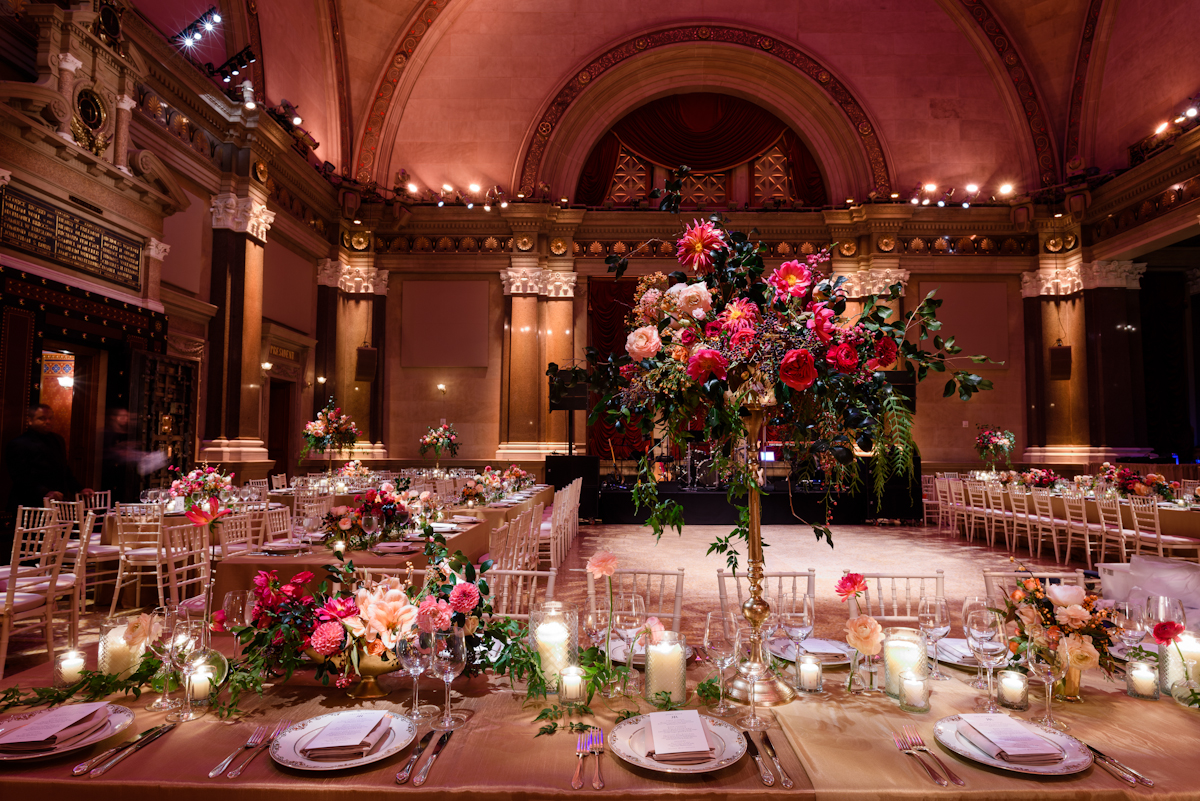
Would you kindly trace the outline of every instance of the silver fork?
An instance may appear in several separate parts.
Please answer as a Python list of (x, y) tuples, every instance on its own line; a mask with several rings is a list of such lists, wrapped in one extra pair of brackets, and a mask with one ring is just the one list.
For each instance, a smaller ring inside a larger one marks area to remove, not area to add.
[(592, 785), (594, 789), (599, 790), (604, 788), (604, 782), (601, 775), (601, 761), (600, 757), (604, 751), (604, 737), (602, 729), (596, 728), (589, 734), (588, 751), (596, 756), (595, 765), (595, 770)]
[(927, 764), (922, 760), (916, 751), (907, 747), (907, 743), (895, 732), (891, 732), (895, 744), (899, 751), (912, 757), (925, 769), (929, 776), (934, 782), (943, 787), (948, 786), (948, 782), (938, 774)]
[(588, 748), (589, 744), (590, 734), (581, 733), (577, 735), (577, 766), (571, 781), (572, 788), (578, 790), (583, 787), (583, 780), (582, 776), (585, 757), (589, 754)]
[(253, 749), (238, 767), (226, 774), (228, 778), (237, 778), (255, 757), (262, 751), (271, 745), (277, 737), (285, 731), (291, 724), (291, 720), (282, 720), (275, 728), (270, 737)]
[(242, 746), (236, 749), (208, 774), (209, 778), (214, 778), (223, 772), (230, 764), (243, 750), (252, 748), (260, 744), (265, 736), (267, 731), (267, 726), (258, 726), (255, 730)]
[(927, 747), (918, 731), (911, 725), (903, 726), (904, 737), (909, 747), (913, 750), (929, 754), (951, 782), (958, 786), (965, 786), (965, 782), (952, 771), (948, 767), (935, 752)]

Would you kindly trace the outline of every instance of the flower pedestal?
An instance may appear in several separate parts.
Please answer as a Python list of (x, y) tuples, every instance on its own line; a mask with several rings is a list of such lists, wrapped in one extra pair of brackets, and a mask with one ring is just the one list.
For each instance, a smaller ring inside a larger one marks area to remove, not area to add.
[[(395, 654), (386, 650), (382, 655), (376, 656), (360, 651), (358, 661), (360, 681), (348, 692), (349, 697), (356, 699), (369, 699), (385, 697), (391, 693), (379, 684), (377, 677), (402, 670), (401, 666)], [(339, 655), (330, 658), (326, 657), (309, 648), (304, 652), (316, 662), (330, 662), (340, 668), (345, 658)]]
[(1078, 668), (1070, 667), (1065, 672), (1057, 687), (1055, 699), (1059, 701), (1070, 703), (1083, 703), (1081, 692), (1082, 671)]
[[(762, 628), (769, 615), (770, 607), (762, 597), (763, 588), (764, 560), (761, 535), (761, 509), (759, 493), (752, 489), (748, 494), (748, 509), (749, 513), (748, 560), (749, 596), (742, 606), (742, 613), (752, 628), (749, 660), (738, 667), (738, 672), (727, 687), (727, 698), (749, 705), (752, 691), (755, 705), (767, 707), (785, 704), (795, 699), (796, 691), (791, 685), (772, 670), (769, 656), (766, 651)], [(765, 419), (764, 408), (761, 403), (747, 403), (750, 414), (746, 422), (748, 443), (757, 443)], [(752, 472), (757, 473), (758, 466), (757, 448), (752, 446), (748, 449)]]

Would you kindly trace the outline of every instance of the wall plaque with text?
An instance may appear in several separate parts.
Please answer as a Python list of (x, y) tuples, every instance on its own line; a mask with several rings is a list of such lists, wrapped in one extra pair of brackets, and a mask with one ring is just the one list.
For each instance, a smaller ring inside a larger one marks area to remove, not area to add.
[(0, 192), (0, 243), (34, 254), (135, 289), (141, 287), (141, 264), (142, 244), (136, 240), (112, 232), (80, 217), (54, 207), (21, 192), (5, 187)]

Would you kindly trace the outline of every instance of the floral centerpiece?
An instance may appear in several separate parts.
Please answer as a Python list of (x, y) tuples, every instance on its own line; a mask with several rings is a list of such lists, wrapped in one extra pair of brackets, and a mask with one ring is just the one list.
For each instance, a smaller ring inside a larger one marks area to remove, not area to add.
[(988, 470), (994, 470), (997, 464), (1001, 462), (1007, 466), (1011, 466), (1010, 456), (1016, 442), (1015, 435), (1011, 432), (980, 423), (975, 441), (975, 449)]
[(178, 475), (172, 482), (168, 491), (172, 498), (185, 498), (185, 507), (190, 508), (194, 506), (207, 504), (210, 499), (218, 498), (232, 488), (233, 473), (227, 474), (212, 466), (204, 465), (194, 469), (185, 474), (178, 467), (171, 465), (167, 470)]
[(337, 476), (343, 478), (357, 480), (361, 480), (369, 478), (372, 471), (368, 468), (362, 465), (361, 461), (357, 460), (350, 460), (336, 471)]
[(470, 502), (474, 504), (486, 503), (488, 496), (488, 489), (486, 485), (478, 478), (469, 478), (466, 482), (461, 492), (462, 503)]
[(303, 432), (304, 445), (300, 454), (301, 461), (312, 452), (325, 454), (327, 450), (340, 451), (352, 449), (359, 435), (359, 431), (353, 421), (336, 406), (335, 400), (331, 398), (324, 408), (318, 412), (314, 420), (306, 423)]
[(533, 486), (536, 480), (534, 475), (515, 464), (510, 464), (510, 466), (503, 471), (502, 480), (508, 483), (514, 490), (518, 490)]
[(1180, 492), (1180, 482), (1169, 481), (1161, 474), (1150, 473), (1143, 476), (1138, 472), (1127, 467), (1119, 467), (1105, 461), (1101, 466), (1097, 479), (1097, 483), (1101, 482), (1113, 489), (1122, 497), (1138, 496), (1146, 498), (1156, 494), (1165, 500), (1174, 500)]
[(1030, 470), (1022, 472), (1017, 475), (1016, 482), (1022, 486), (1029, 488), (1042, 488), (1051, 487), (1062, 478), (1051, 469), (1045, 468), (1031, 468)]
[[(395, 539), (409, 520), (412, 511), (410, 507), (411, 501), (406, 491), (397, 491), (391, 482), (385, 482), (377, 489), (372, 488), (354, 497), (357, 506), (348, 505), (333, 507), (323, 520), (323, 543), (333, 551), (336, 543), (341, 543), (341, 551), (368, 550), (379, 542)], [(376, 518), (378, 528), (368, 533), (363, 526), (363, 518), (368, 515)]]
[(435, 454), (435, 467), (439, 462), (443, 453), (448, 452), (451, 457), (456, 456), (459, 448), (457, 432), (448, 424), (444, 423), (440, 426), (432, 427), (419, 439), (419, 452), (424, 457), (431, 449)]
[(494, 470), (490, 465), (485, 467), (482, 473), (477, 476), (477, 483), (483, 486), (485, 492), (490, 499), (497, 500), (503, 496), (504, 492), (504, 488), (503, 479), (500, 472)]

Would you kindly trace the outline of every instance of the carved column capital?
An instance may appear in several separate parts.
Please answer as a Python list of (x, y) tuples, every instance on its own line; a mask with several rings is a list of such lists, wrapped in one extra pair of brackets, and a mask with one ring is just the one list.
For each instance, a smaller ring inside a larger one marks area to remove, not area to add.
[(83, 62), (68, 52), (57, 55), (58, 65), (60, 71), (65, 71), (73, 73), (83, 66)]
[(11, 171), (2, 169), (0, 169), (0, 186), (8, 185), (11, 181), (12, 175)]
[(1084, 288), (1083, 282), (1078, 266), (1055, 268), (1042, 268), (1038, 270), (1022, 273), (1021, 284), (1022, 298), (1046, 296), (1065, 296), (1077, 293)]
[(376, 295), (385, 296), (388, 294), (388, 285), (390, 274), (387, 269), (380, 268), (376, 270), (374, 285), (374, 292)]
[(257, 239), (264, 242), (275, 217), (275, 212), (271, 211), (263, 204), (250, 197), (240, 197), (232, 193), (222, 193), (213, 197), (210, 209), (212, 216), (212, 228), (217, 229), (228, 229), (237, 232), (244, 232)]
[(576, 283), (578, 277), (576, 273), (567, 271), (544, 271), (544, 281), (542, 293), (551, 298), (574, 298)]
[(121, 95), (117, 97), (116, 106), (118, 110), (127, 111), (131, 111), (138, 106), (135, 99), (127, 95)]
[(317, 263), (317, 282), (319, 286), (333, 287), (338, 288), (343, 267), (349, 267), (336, 259), (323, 259)]
[(1080, 273), (1084, 289), (1109, 288), (1140, 289), (1140, 280), (1146, 269), (1147, 264), (1137, 264), (1132, 261), (1107, 261), (1099, 260), (1089, 263), (1085, 263), (1081, 266)]
[(341, 272), (338, 283), (339, 289), (348, 294), (375, 294), (378, 271), (372, 266), (359, 266), (344, 264), (341, 267)]
[(500, 271), (505, 295), (523, 295), (527, 294), (538, 295), (544, 293), (545, 272), (542, 268), (526, 267), (511, 267)]
[(146, 244), (146, 253), (148, 258), (161, 262), (166, 258), (170, 250), (170, 245), (160, 241), (154, 238), (150, 238)]
[(886, 293), (889, 287), (897, 283), (901, 284), (901, 297), (905, 294), (906, 286), (910, 275), (909, 271), (897, 268), (871, 268), (864, 270), (846, 274), (847, 280), (843, 285), (843, 289), (849, 299), (859, 298)]

